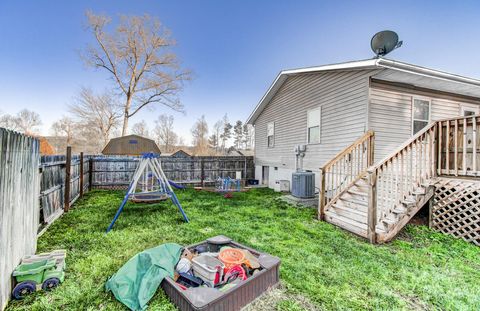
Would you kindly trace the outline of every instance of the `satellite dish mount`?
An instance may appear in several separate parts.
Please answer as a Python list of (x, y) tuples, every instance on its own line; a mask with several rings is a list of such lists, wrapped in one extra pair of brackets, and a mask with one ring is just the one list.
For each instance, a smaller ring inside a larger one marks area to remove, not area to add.
[(372, 38), (371, 41), (371, 50), (375, 53), (377, 58), (382, 57), (386, 55), (395, 49), (401, 47), (403, 41), (399, 41), (398, 35), (394, 31), (387, 30), (376, 33)]

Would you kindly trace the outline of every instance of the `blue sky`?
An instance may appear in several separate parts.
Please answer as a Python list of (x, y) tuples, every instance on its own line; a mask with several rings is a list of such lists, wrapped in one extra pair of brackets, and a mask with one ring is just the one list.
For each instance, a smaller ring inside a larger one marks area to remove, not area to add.
[(43, 134), (48, 134), (51, 123), (66, 113), (66, 106), (81, 87), (86, 86), (100, 91), (111, 86), (106, 73), (84, 66), (78, 54), (92, 38), (85, 30), (85, 10), (116, 16), (120, 14), (148, 14), (158, 17), (172, 32), (178, 44), (175, 49), (184, 66), (194, 71), (194, 79), (186, 84), (181, 99), (186, 109), (186, 115), (170, 112), (164, 107), (142, 111), (129, 124), (145, 119), (153, 128), (153, 121), (160, 113), (171, 113), (176, 117), (175, 128), (188, 142), (190, 129), (194, 121), (204, 113), (210, 126), (227, 112), (231, 120), (245, 120), (280, 70), (284, 69), (371, 58), (370, 39), (375, 32), (385, 29), (396, 30), (404, 42), (403, 47), (391, 53), (390, 58), (473, 77), (480, 78), (480, 2), (476, 1), (370, 1), (263, 1), (256, 0), (210, 1), (10, 1), (1, 0), (0, 5), (0, 110), (12, 114), (25, 107), (37, 111), (43, 117)]

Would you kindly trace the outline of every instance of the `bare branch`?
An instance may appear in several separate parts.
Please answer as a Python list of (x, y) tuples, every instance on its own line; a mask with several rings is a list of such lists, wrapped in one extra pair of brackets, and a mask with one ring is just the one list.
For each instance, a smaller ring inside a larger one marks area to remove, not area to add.
[(94, 36), (99, 49), (87, 49), (89, 64), (97, 68), (104, 68), (111, 76), (124, 95), (123, 113), (124, 117), (123, 134), (126, 134), (128, 119), (146, 106), (159, 105), (166, 106), (176, 111), (183, 111), (183, 106), (177, 98), (183, 87), (183, 82), (190, 79), (190, 71), (180, 70), (180, 64), (176, 56), (170, 49), (176, 44), (171, 38), (170, 31), (163, 27), (159, 20), (146, 15), (142, 16), (122, 16), (116, 29), (107, 33), (106, 27), (110, 22), (110, 18), (88, 12), (87, 15), (90, 28)]

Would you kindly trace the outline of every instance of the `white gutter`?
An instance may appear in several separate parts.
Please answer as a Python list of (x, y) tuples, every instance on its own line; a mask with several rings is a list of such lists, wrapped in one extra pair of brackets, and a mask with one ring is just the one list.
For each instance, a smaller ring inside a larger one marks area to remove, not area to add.
[(433, 77), (442, 80), (450, 82), (454, 82), (473, 85), (476, 86), (480, 86), (480, 80), (466, 77), (445, 72), (422, 67), (400, 62), (387, 59), (380, 58), (376, 60), (376, 66), (404, 72), (411, 73), (427, 77)]

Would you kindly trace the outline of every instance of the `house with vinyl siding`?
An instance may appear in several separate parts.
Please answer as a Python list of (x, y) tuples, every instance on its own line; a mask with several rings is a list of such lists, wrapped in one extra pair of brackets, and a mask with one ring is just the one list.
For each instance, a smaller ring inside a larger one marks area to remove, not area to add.
[(381, 58), (329, 65), (281, 71), (246, 121), (255, 127), (255, 176), (263, 183), (273, 188), (276, 180), (291, 180), (291, 175), (296, 169), (295, 145), (306, 144), (306, 152), (303, 162), (303, 169), (316, 172), (316, 185), (319, 186), (319, 168), (368, 131), (375, 131), (374, 161), (380, 160), (387, 156), (424, 127), (434, 121), (459, 116), (480, 114), (480, 80), (475, 79), (397, 61)]

